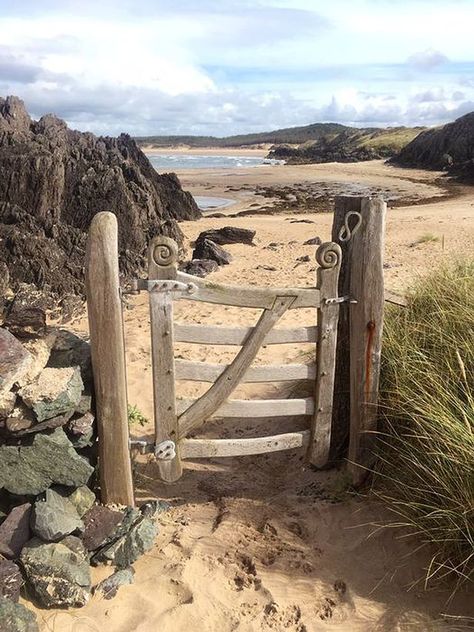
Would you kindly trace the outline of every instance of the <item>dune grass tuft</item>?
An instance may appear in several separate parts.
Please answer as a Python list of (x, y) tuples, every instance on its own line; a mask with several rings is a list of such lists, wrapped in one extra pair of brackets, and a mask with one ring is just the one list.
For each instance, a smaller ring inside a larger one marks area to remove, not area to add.
[(373, 490), (396, 514), (393, 524), (407, 528), (432, 547), (433, 555), (426, 576), (426, 583), (454, 574), (459, 582), (474, 580), (474, 260), (442, 268), (417, 284), (408, 298), (408, 305), (405, 309), (395, 308), (386, 311), (381, 382), (381, 404), (383, 426), (378, 445), (379, 459), (373, 482)]

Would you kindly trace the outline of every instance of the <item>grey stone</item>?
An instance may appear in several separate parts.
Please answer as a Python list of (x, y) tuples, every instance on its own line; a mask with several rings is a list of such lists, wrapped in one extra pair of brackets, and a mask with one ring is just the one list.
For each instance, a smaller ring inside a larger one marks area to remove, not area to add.
[(67, 498), (59, 494), (51, 489), (47, 489), (45, 500), (39, 499), (35, 501), (31, 522), (31, 527), (34, 533), (45, 541), (57, 541), (77, 531), (82, 532), (84, 528), (84, 524), (79, 515), (73, 503)]
[(81, 518), (92, 508), (96, 500), (96, 496), (95, 495), (90, 488), (84, 485), (77, 488), (72, 491), (67, 497), (74, 506), (78, 514)]
[(72, 412), (65, 413), (67, 414), (51, 418), (39, 423), (35, 423), (31, 421), (29, 415), (22, 418), (18, 418), (8, 417), (6, 425), (11, 434), (16, 437), (21, 437), (27, 435), (54, 429), (65, 425), (73, 414)]
[(296, 261), (301, 262), (307, 262), (311, 261), (311, 259), (309, 255), (302, 255), (296, 259)]
[(37, 288), (32, 284), (21, 283), (10, 306), (3, 325), (13, 334), (19, 337), (28, 339), (45, 336), (46, 331), (46, 311), (51, 304), (46, 295), (43, 291)]
[(89, 395), (82, 395), (78, 404), (75, 409), (75, 413), (77, 413), (83, 415), (91, 411), (92, 403), (92, 397)]
[(114, 565), (118, 568), (126, 568), (133, 564), (137, 559), (153, 546), (156, 537), (158, 532), (158, 528), (154, 519), (142, 517), (132, 526), (128, 533), (109, 545), (103, 548), (93, 559), (94, 563), (101, 562), (110, 563)]
[(0, 526), (0, 554), (6, 558), (11, 559), (18, 557), (23, 547), (30, 537), (30, 520), (32, 504), (26, 503), (12, 508), (7, 516)]
[(3, 328), (0, 328), (0, 392), (4, 392), (9, 391), (16, 381), (20, 379), (27, 371), (33, 359), (23, 346), (10, 332)]
[(45, 543), (38, 538), (31, 539), (23, 549), (21, 556), (21, 561), (26, 574), (28, 584), (32, 587), (36, 596), (43, 606), (50, 607), (72, 606), (76, 607), (85, 605), (90, 598), (91, 582), (90, 569), (88, 555), (81, 541), (74, 536), (68, 536), (58, 543)]
[(22, 387), (32, 382), (38, 377), (40, 373), (46, 366), (53, 346), (56, 338), (55, 330), (50, 330), (44, 338), (28, 340), (23, 343), (24, 347), (31, 356), (32, 360), (27, 372), (17, 381), (19, 387)]
[(11, 414), (14, 408), (17, 397), (15, 393), (10, 391), (0, 392), (0, 417), (6, 417)]
[(81, 375), (83, 382), (88, 390), (92, 381), (91, 357), (90, 344), (75, 334), (65, 329), (61, 329), (56, 332), (56, 339), (48, 362), (48, 366), (58, 368), (64, 368), (76, 365), (80, 367)]
[(217, 244), (221, 245), (237, 243), (241, 243), (254, 246), (253, 240), (257, 231), (236, 227), (227, 226), (221, 228), (208, 230), (200, 233), (196, 241), (200, 241), (207, 239), (212, 241)]
[(121, 531), (117, 531), (118, 526), (122, 524), (126, 515), (122, 512), (113, 510), (107, 507), (100, 505), (94, 505), (84, 516), (84, 531), (82, 535), (82, 541), (87, 550), (93, 551), (121, 535)]
[(191, 261), (186, 262), (180, 267), (185, 273), (202, 278), (219, 269), (219, 267), (216, 261), (209, 259), (194, 259)]
[(40, 433), (35, 435), (31, 445), (10, 446), (4, 445), (0, 447), (0, 461), (2, 465), (0, 472), (0, 487), (6, 488), (9, 492), (20, 495), (36, 495), (41, 493), (53, 484), (57, 484), (75, 487), (86, 484), (93, 472), (93, 468), (83, 457), (79, 456), (60, 427), (49, 434)]
[(76, 449), (87, 447), (92, 445), (94, 440), (94, 417), (91, 412), (87, 412), (83, 415), (79, 416), (74, 416), (69, 422), (67, 426), (67, 431), (69, 439)]
[(160, 500), (151, 500), (141, 505), (139, 509), (141, 513), (144, 517), (151, 518), (156, 518), (160, 514), (164, 512), (169, 510), (171, 506), (168, 502)]
[(22, 575), (18, 566), (13, 561), (0, 559), (0, 597), (4, 597), (18, 603), (21, 588), (24, 582)]
[(15, 603), (9, 599), (0, 596), (0, 632), (40, 632), (37, 622), (35, 614), (31, 611), (21, 604)]
[(79, 367), (56, 368), (48, 367), (41, 372), (36, 380), (20, 389), (19, 394), (26, 405), (32, 408), (39, 422), (64, 414), (70, 411), (74, 411), (80, 400), (83, 386)]
[(320, 245), (322, 242), (321, 238), (317, 236), (312, 238), (311, 238), (302, 243), (304, 244), (302, 245)]
[(110, 576), (98, 584), (94, 589), (94, 594), (101, 594), (106, 600), (113, 598), (117, 593), (119, 587), (124, 585), (133, 584), (135, 571), (132, 566), (128, 568), (119, 570), (115, 572)]
[(232, 256), (219, 245), (208, 239), (203, 239), (196, 242), (192, 257), (193, 259), (203, 259), (214, 260), (219, 266), (229, 264), (232, 260)]

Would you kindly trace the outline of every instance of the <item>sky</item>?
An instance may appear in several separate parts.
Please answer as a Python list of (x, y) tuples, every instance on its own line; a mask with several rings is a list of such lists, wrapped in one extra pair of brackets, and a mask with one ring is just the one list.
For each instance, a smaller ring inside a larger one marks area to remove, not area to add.
[(173, 134), (226, 135), (255, 132), (318, 122), (337, 122), (353, 126), (438, 125), (474, 110), (474, 0), (226, 0), (0, 0), (0, 97), (12, 94), (23, 98), (33, 118), (53, 112), (74, 128), (112, 136), (124, 132), (135, 136)]

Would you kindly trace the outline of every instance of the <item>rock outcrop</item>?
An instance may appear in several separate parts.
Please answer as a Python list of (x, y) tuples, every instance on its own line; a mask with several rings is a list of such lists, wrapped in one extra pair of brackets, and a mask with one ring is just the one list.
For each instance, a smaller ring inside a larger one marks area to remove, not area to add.
[(157, 234), (165, 234), (182, 243), (182, 235), (176, 221), (198, 218), (201, 214), (191, 195), (183, 190), (175, 174), (158, 174), (132, 138), (124, 134), (117, 138), (101, 137), (69, 129), (64, 121), (52, 115), (45, 115), (38, 121), (33, 121), (19, 98), (11, 96), (0, 100), (0, 241), (0, 269), (14, 290), (19, 282), (32, 283), (41, 288), (48, 286), (53, 294), (82, 293), (86, 232), (94, 215), (105, 210), (115, 212), (119, 223), (119, 246), (121, 270), (126, 274), (133, 273), (141, 266), (148, 241)]
[(448, 170), (451, 174), (462, 176), (470, 180), (474, 180), (474, 111), (444, 126), (424, 131), (402, 149), (398, 155), (391, 159), (392, 163), (403, 166), (442, 170)]

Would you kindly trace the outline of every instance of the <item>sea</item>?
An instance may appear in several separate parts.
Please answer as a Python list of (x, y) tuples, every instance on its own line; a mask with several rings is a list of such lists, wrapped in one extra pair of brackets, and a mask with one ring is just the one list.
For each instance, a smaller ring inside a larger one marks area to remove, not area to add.
[[(260, 157), (236, 155), (197, 155), (170, 152), (161, 154), (146, 154), (151, 163), (158, 172), (162, 173), (178, 171), (184, 169), (205, 169), (220, 168), (228, 169), (254, 167), (262, 165), (277, 165), (284, 164), (285, 161)], [(232, 205), (236, 203), (235, 199), (204, 196), (194, 196), (198, 206), (202, 211), (207, 212), (217, 209), (221, 209)]]
[(230, 168), (253, 167), (264, 165), (274, 165), (283, 164), (284, 161), (259, 157), (236, 155), (195, 155), (171, 152), (168, 154), (146, 154), (152, 164), (158, 172), (168, 172), (176, 170), (187, 169)]

